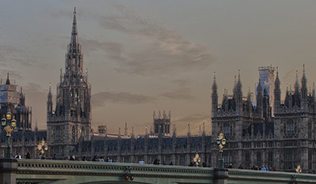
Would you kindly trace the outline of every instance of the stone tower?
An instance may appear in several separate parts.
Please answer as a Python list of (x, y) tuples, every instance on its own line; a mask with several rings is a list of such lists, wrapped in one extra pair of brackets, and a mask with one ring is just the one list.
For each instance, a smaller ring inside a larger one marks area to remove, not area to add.
[(170, 125), (171, 117), (171, 113), (169, 110), (169, 115), (166, 115), (165, 111), (164, 110), (162, 116), (160, 110), (158, 116), (156, 116), (155, 112), (153, 112), (154, 128), (154, 135), (158, 135), (161, 134), (165, 136), (169, 136), (170, 134)]
[(87, 82), (88, 75), (83, 73), (83, 56), (81, 50), (81, 46), (78, 41), (78, 37), (76, 17), (76, 9), (74, 9), (73, 16), (73, 22), (70, 43), (67, 48), (67, 52), (65, 56), (65, 71), (63, 74), (61, 68), (60, 73), (60, 81), (57, 86), (56, 103), (55, 109), (53, 111), (53, 96), (51, 91), (51, 87), (49, 87), (47, 106), (47, 133), (49, 146), (51, 155), (55, 154), (60, 158), (69, 156), (71, 151), (79, 141), (79, 137), (83, 140), (90, 140), (91, 136), (91, 85)]

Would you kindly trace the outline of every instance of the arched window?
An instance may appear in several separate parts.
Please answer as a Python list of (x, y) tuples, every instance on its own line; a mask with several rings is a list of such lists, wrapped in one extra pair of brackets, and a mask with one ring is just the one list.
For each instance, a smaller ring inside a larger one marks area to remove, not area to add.
[(295, 125), (293, 121), (291, 120), (287, 122), (286, 133), (288, 136), (293, 136), (295, 132)]
[(57, 126), (56, 129), (55, 139), (58, 140), (62, 139), (61, 138), (61, 130), (59, 126)]
[(224, 131), (223, 132), (226, 137), (229, 137), (231, 133), (231, 126), (228, 124), (224, 124)]

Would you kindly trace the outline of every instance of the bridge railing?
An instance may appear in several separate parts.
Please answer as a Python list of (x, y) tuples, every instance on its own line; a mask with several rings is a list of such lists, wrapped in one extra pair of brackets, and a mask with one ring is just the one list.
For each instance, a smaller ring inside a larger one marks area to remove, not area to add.
[(47, 174), (52, 175), (92, 175), (123, 176), (124, 173), (131, 173), (136, 176), (141, 177), (154, 177), (181, 178), (190, 178), (212, 180), (214, 176), (214, 169), (210, 168), (192, 167), (161, 165), (144, 164), (122, 163), (100, 162), (69, 161), (67, 160), (47, 160), (25, 159), (18, 159), (18, 167), (17, 174), (32, 174), (43, 175)]
[(292, 181), (296, 181), (299, 183), (311, 183), (315, 184), (316, 182), (316, 175), (312, 174), (299, 173), (291, 172), (286, 172), (266, 171), (255, 170), (237, 169), (228, 169), (228, 173), (229, 179), (230, 182), (235, 181), (243, 181), (246, 183), (245, 181), (252, 182), (261, 182), (263, 181), (273, 183), (289, 183)]

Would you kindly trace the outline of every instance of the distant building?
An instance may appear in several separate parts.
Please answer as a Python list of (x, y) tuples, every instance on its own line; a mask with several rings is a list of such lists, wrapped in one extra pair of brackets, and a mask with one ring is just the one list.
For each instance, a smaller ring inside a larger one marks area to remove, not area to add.
[[(15, 130), (12, 134), (12, 139), (11, 137), (12, 145), (12, 154), (21, 153), (22, 157), (26, 154), (27, 150), (33, 157), (37, 157), (37, 153), (35, 145), (42, 139), (46, 139), (46, 131), (38, 131), (37, 126), (35, 127), (35, 131), (32, 131), (32, 108), (25, 105), (25, 94), (22, 93), (22, 87), (19, 93), (16, 85), (11, 83), (9, 76), (9, 74), (7, 74), (6, 82), (0, 85), (0, 117), (3, 118), (7, 112), (12, 112), (12, 118), (16, 119), (16, 126)], [(6, 136), (6, 132), (1, 128), (0, 157), (4, 156), (7, 140)]]
[[(293, 91), (287, 89), (284, 103), (281, 99), (281, 94), (280, 81), (278, 73), (274, 82), (274, 89), (273, 93), (274, 101), (274, 118), (270, 112), (272, 108), (269, 99), (272, 88), (269, 88), (270, 94), (260, 79), (258, 84), (256, 96), (257, 105), (253, 106), (249, 92), (245, 98), (243, 98), (241, 78), (239, 74), (237, 84), (235, 84), (233, 97), (229, 97), (225, 93), (221, 104), (218, 103), (217, 86), (215, 76), (212, 89), (212, 155), (212, 165), (215, 165), (218, 157), (218, 146), (215, 144), (218, 133), (223, 132), (227, 140), (227, 144), (224, 149), (223, 157), (225, 166), (227, 166), (231, 163), (236, 167), (241, 164), (245, 168), (268, 166), (277, 170), (292, 171), (299, 165), (303, 168), (304, 172), (314, 173), (316, 157), (315, 152), (315, 145), (316, 135), (314, 130), (316, 125), (315, 88), (308, 93), (307, 86), (307, 80), (305, 74), (304, 68), (300, 86), (298, 75), (296, 75), (295, 88)], [(260, 70), (260, 77), (265, 79), (261, 72), (266, 72), (269, 86), (271, 86), (271, 81), (273, 69), (269, 68)]]
[[(274, 107), (274, 75), (275, 67), (270, 66), (266, 66), (264, 67), (259, 67), (259, 81), (261, 86), (263, 90), (262, 91), (262, 95), (264, 95), (264, 91), (265, 89), (269, 97), (269, 105), (271, 108), (272, 115), (273, 117)], [(256, 96), (257, 94), (257, 89), (256, 91)], [(258, 87), (258, 84), (255, 86)]]
[(154, 135), (159, 135), (160, 133), (165, 136), (170, 136), (170, 125), (171, 117), (171, 113), (169, 110), (169, 115), (166, 115), (165, 111), (164, 110), (162, 116), (160, 110), (157, 117), (154, 111), (153, 113), (154, 127)]

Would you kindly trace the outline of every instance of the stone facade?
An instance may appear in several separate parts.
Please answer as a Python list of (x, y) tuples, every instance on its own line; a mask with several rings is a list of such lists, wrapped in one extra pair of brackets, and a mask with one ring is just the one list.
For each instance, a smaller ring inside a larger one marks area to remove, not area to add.
[(272, 108), (269, 102), (269, 95), (266, 89), (262, 87), (260, 80), (258, 83), (256, 99), (256, 106), (252, 101), (250, 92), (243, 98), (241, 78), (239, 73), (237, 83), (235, 83), (232, 97), (225, 93), (223, 96), (222, 104), (218, 104), (218, 97), (216, 80), (215, 75), (212, 90), (212, 135), (214, 135), (212, 139), (212, 165), (216, 164), (218, 153), (218, 148), (215, 143), (218, 133), (223, 132), (227, 140), (227, 144), (224, 150), (223, 156), (225, 165), (231, 164), (235, 167), (242, 166), (248, 168), (255, 166), (265, 166), (279, 170), (292, 171), (299, 165), (302, 167), (304, 172), (315, 172), (315, 136), (314, 129), (316, 121), (315, 116), (315, 90), (308, 92), (307, 87), (307, 80), (305, 74), (304, 68), (300, 86), (298, 75), (296, 75), (296, 81), (294, 85), (294, 91), (287, 89), (284, 102), (281, 98), (280, 80), (277, 72), (276, 78), (274, 82), (274, 109), (272, 114), (271, 110)]
[(56, 154), (56, 156), (61, 158), (69, 156), (71, 150), (78, 144), (79, 140), (90, 140), (91, 136), (91, 87), (88, 81), (87, 73), (84, 74), (83, 69), (83, 56), (81, 50), (81, 45), (79, 44), (76, 17), (76, 10), (74, 10), (73, 17), (73, 21), (70, 44), (68, 45), (68, 49), (65, 58), (65, 74), (60, 69), (60, 82), (57, 86), (56, 103), (55, 109), (53, 109), (53, 96), (51, 92), (51, 87), (49, 87), (47, 106), (47, 135), (48, 145), (50, 149), (50, 153)]
[[(46, 131), (38, 131), (37, 126), (35, 126), (35, 131), (32, 131), (32, 108), (25, 105), (25, 94), (22, 93), (22, 87), (20, 91), (17, 91), (17, 86), (10, 81), (9, 74), (7, 74), (7, 78), (5, 83), (0, 85), (0, 104), (1, 106), (0, 111), (0, 115), (2, 119), (8, 111), (12, 113), (12, 118), (16, 119), (16, 127), (14, 131), (10, 140), (12, 147), (11, 153), (13, 157), (16, 153), (20, 153), (23, 158), (27, 151), (34, 157), (37, 157), (37, 153), (35, 145), (41, 140), (46, 138)], [(1, 127), (0, 135), (1, 139), (0, 146), (0, 157), (4, 156), (5, 149), (7, 142), (6, 132)]]

